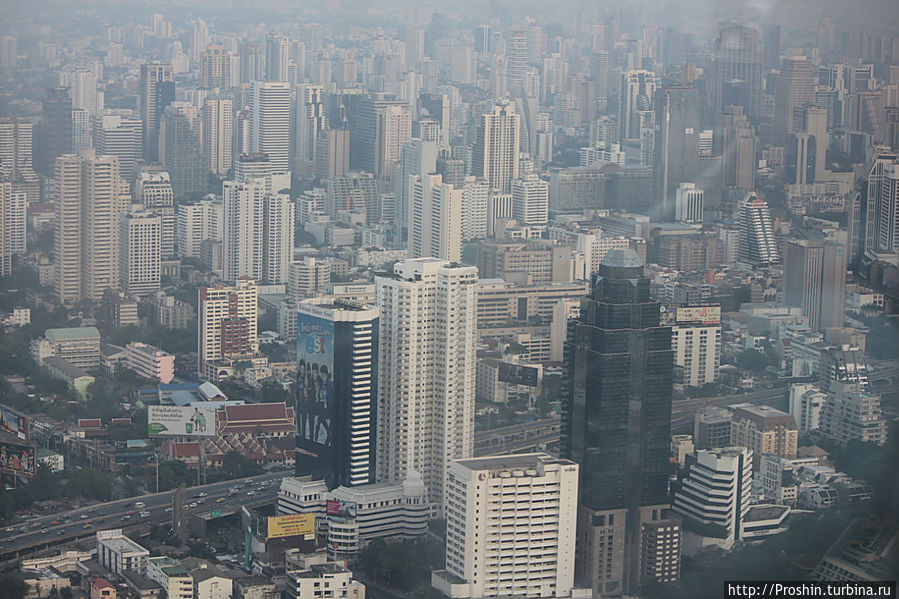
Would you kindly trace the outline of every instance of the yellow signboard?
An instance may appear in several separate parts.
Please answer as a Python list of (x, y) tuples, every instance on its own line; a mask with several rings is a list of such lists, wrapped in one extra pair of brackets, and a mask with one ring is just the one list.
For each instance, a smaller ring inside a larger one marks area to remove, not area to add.
[(314, 534), (315, 528), (315, 518), (314, 514), (295, 514), (282, 516), (269, 517), (267, 527), (267, 539)]

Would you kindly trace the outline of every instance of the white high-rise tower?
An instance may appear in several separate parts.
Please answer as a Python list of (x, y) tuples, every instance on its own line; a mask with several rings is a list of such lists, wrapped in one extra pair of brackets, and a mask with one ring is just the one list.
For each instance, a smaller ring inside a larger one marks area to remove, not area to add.
[(234, 281), (241, 277), (248, 276), (257, 280), (262, 279), (263, 261), (263, 203), (265, 195), (265, 180), (260, 178), (254, 178), (242, 183), (227, 180), (223, 185), (224, 222), (223, 233), (223, 278), (227, 281)]
[(273, 173), (286, 173), (290, 171), (289, 159), (290, 143), (290, 84), (285, 82), (273, 82), (253, 81), (251, 95), (250, 152), (268, 154)]

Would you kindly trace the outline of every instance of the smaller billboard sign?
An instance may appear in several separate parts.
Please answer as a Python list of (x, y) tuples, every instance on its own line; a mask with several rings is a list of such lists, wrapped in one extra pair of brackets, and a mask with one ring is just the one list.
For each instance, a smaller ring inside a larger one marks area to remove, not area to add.
[(23, 445), (7, 442), (0, 442), (0, 470), (28, 476), (33, 476), (36, 472), (37, 467), (36, 463), (35, 448), (31, 446)]
[(713, 306), (678, 307), (676, 313), (676, 322), (692, 322), (715, 323), (720, 322), (721, 316), (721, 307), (716, 305)]
[(198, 406), (148, 406), (148, 435), (193, 436), (214, 436), (216, 431), (215, 411), (214, 407)]
[(311, 513), (306, 514), (296, 514), (281, 516), (269, 517), (267, 523), (267, 539), (297, 536), (313, 535), (315, 531), (315, 515)]

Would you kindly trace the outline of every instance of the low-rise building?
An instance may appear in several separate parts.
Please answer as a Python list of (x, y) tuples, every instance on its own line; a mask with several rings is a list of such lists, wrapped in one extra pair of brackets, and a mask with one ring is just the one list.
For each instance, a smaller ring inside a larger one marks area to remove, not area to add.
[(87, 372), (64, 359), (53, 356), (45, 359), (44, 364), (49, 374), (54, 377), (65, 382), (70, 390), (78, 396), (82, 401), (86, 401), (88, 394), (88, 387), (95, 382), (95, 378)]
[(295, 560), (288, 558), (286, 594), (287, 599), (365, 599), (365, 585), (353, 578), (353, 573), (345, 566), (345, 562), (328, 561), (327, 556), (323, 553), (302, 556)]
[(820, 413), (820, 432), (843, 446), (854, 440), (884, 445), (887, 438), (887, 423), (881, 409), (881, 399), (879, 395), (862, 390), (857, 383), (832, 382), (830, 386), (829, 392)]
[(731, 424), (731, 432), (730, 445), (746, 447), (752, 451), (754, 469), (758, 469), (762, 454), (769, 453), (791, 459), (797, 457), (798, 429), (792, 415), (768, 406), (742, 403), (732, 405), (733, 413)]
[(175, 356), (169, 353), (147, 344), (139, 342), (130, 342), (125, 347), (125, 366), (143, 378), (157, 380), (164, 384), (170, 383), (174, 377)]
[(187, 569), (169, 556), (151, 557), (146, 560), (146, 576), (160, 584), (166, 595), (167, 599), (194, 599), (194, 581)]
[(97, 559), (99, 563), (110, 571), (121, 576), (127, 571), (144, 572), (146, 560), (149, 556), (149, 551), (123, 534), (121, 529), (111, 529), (96, 532), (97, 548)]
[(74, 366), (83, 369), (88, 369), (100, 366), (101, 361), (100, 340), (100, 333), (96, 327), (77, 327), (73, 328), (59, 328), (46, 330), (43, 339), (32, 342), (32, 356), (40, 365), (47, 357), (57, 357), (65, 360)]

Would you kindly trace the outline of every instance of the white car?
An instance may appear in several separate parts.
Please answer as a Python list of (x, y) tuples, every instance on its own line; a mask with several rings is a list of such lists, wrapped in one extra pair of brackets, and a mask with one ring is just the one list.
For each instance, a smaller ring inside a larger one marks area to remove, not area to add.
[(249, 496), (255, 495), (256, 493), (255, 491), (251, 490), (252, 491), (248, 491), (246, 494)]
[(195, 508), (199, 505), (195, 502), (191, 502), (189, 505), (190, 508)]

